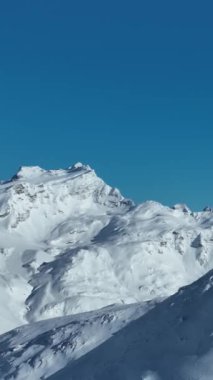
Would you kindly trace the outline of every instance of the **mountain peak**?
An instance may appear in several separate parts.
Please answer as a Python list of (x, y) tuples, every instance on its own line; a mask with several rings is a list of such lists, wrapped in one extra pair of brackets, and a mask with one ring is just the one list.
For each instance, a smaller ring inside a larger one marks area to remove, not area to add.
[(190, 208), (185, 204), (175, 204), (173, 207), (172, 205), (172, 209), (179, 211), (181, 211), (187, 214), (190, 214), (191, 212)]
[(25, 178), (31, 178), (36, 177), (44, 173), (45, 171), (45, 170), (38, 166), (21, 166), (18, 171), (16, 175), (12, 178), (18, 179)]
[(86, 165), (80, 162), (78, 162), (74, 164), (67, 168), (70, 170), (82, 170), (80, 169), (92, 170), (90, 166), (88, 165)]
[(52, 181), (56, 177), (57, 179), (62, 176), (64, 177), (65, 176), (70, 177), (70, 175), (75, 177), (78, 171), (78, 175), (85, 174), (89, 172), (94, 172), (89, 165), (82, 164), (81, 162), (78, 162), (73, 165), (65, 169), (61, 169), (47, 170), (42, 168), (38, 166), (21, 166), (18, 171), (12, 178), (12, 180), (23, 180), (23, 181), (35, 183), (40, 182)]

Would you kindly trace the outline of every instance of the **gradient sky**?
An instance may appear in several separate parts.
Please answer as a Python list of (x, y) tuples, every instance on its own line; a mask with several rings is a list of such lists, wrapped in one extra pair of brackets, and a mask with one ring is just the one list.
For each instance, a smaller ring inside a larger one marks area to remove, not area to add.
[(207, 205), (213, 205), (213, 24), (212, 20), (213, 8), (212, 1), (124, 1), (25, 0), (7, 0), (0, 3), (0, 161), (0, 178), (9, 178), (22, 165), (39, 165), (45, 168), (67, 167), (77, 161), (90, 164), (105, 181), (119, 188), (124, 195), (138, 201), (153, 199), (169, 205), (184, 202), (194, 209), (200, 209)]

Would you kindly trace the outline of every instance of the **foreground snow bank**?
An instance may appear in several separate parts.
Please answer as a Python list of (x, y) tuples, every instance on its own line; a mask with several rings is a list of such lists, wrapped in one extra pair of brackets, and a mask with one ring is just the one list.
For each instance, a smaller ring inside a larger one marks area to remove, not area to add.
[(129, 324), (104, 343), (81, 358), (73, 362), (57, 374), (48, 379), (55, 380), (89, 380), (173, 380), (212, 380), (213, 376), (213, 270), (195, 283), (181, 290), (149, 311), (138, 319)]
[(153, 307), (154, 303), (146, 303), (138, 305), (120, 306), (121, 307), (111, 306), (103, 309), (88, 313), (48, 320), (27, 325), (11, 331), (8, 333), (0, 336), (0, 379), (14, 379), (21, 380), (45, 378), (65, 367), (69, 362), (77, 359), (110, 338), (113, 334), (121, 329), (129, 323), (145, 313)]

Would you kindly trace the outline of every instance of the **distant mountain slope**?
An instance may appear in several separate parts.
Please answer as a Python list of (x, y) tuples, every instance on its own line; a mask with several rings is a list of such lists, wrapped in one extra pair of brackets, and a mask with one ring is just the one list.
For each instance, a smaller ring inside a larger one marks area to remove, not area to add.
[[(77, 164), (70, 168), (65, 170), (46, 171), (38, 167), (24, 167), (9, 181), (0, 183), (0, 332), (6, 331), (30, 320), (35, 320), (50, 316), (68, 315), (71, 308), (65, 306), (69, 303), (69, 298), (66, 294), (66, 290), (72, 285), (64, 281), (64, 289), (59, 280), (57, 289), (54, 289), (55, 282), (61, 273), (62, 278), (68, 270), (67, 263), (72, 260), (75, 250), (90, 244), (92, 239), (110, 220), (112, 215), (126, 212), (132, 206), (132, 202), (125, 200), (117, 190), (112, 188), (99, 179), (90, 167), (81, 164)], [(77, 302), (73, 302), (72, 309), (77, 312), (83, 307), (78, 307), (78, 295), (76, 295)], [(48, 262), (51, 262), (58, 274), (51, 273)], [(59, 264), (63, 265), (60, 269), (55, 267)], [(100, 306), (109, 304), (103, 301)]]

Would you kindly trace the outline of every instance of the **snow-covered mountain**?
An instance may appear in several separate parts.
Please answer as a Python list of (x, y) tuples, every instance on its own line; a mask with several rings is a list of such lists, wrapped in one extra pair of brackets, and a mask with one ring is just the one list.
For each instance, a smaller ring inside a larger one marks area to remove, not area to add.
[[(137, 205), (122, 196), (119, 191), (105, 184), (89, 166), (78, 163), (65, 170), (44, 170), (38, 167), (23, 167), (10, 181), (0, 182), (0, 334), (16, 329), (0, 337), (0, 379), (44, 379), (65, 367), (63, 374), (67, 380), (72, 367), (72, 379), (124, 379), (169, 380), (154, 361), (157, 373), (146, 365), (131, 364), (139, 369), (134, 373), (121, 365), (116, 366), (115, 362), (129, 363), (128, 355), (131, 359), (133, 354), (142, 355), (141, 362), (152, 359), (142, 353), (148, 347), (143, 345), (143, 322), (150, 328), (157, 324), (151, 341), (156, 348), (156, 340), (162, 328), (172, 334), (175, 307), (170, 309), (167, 298), (177, 292), (179, 288), (195, 281), (213, 268), (213, 211), (208, 207), (202, 212), (192, 212), (185, 204), (168, 207), (152, 201)], [(188, 287), (187, 294), (193, 293), (195, 309), (197, 289), (198, 315), (205, 298), (212, 291), (200, 293), (199, 287), (203, 280)], [(173, 296), (174, 303), (180, 311), (184, 308), (185, 291)], [(99, 356), (100, 366), (95, 375), (93, 350)], [(172, 321), (170, 330), (165, 321), (157, 323), (167, 314)], [(128, 346), (124, 352), (119, 348), (124, 339), (128, 335)], [(166, 356), (170, 343), (162, 341)], [(90, 375), (80, 371), (83, 362)], [(159, 360), (157, 349), (153, 348), (154, 356)], [(116, 353), (111, 344), (119, 347)], [(192, 314), (192, 325), (197, 324)], [(204, 279), (209, 283), (208, 273)], [(193, 375), (190, 379), (199, 379)], [(152, 343), (148, 344), (150, 352)], [(110, 337), (116, 332), (115, 338)], [(70, 366), (70, 361), (76, 364)]]
[[(112, 188), (99, 179), (90, 167), (77, 164), (66, 170), (46, 171), (38, 167), (22, 168), (10, 181), (1, 183), (0, 188), (0, 302), (1, 306), (0, 325), (1, 332), (12, 328), (29, 321), (58, 316), (86, 310), (112, 303), (102, 300), (104, 289), (95, 297), (94, 288), (90, 293), (87, 287), (90, 282), (90, 267), (96, 271), (96, 263), (94, 268), (95, 253), (92, 253), (87, 268), (88, 275), (84, 270), (84, 260), (87, 260), (87, 255), (82, 253), (91, 244), (91, 240), (108, 224), (113, 216), (124, 213), (132, 207), (132, 203), (124, 199), (117, 190)], [(92, 288), (96, 286), (95, 278), (92, 278)], [(69, 270), (73, 270), (73, 275), (69, 275)], [(81, 288), (81, 282), (85, 290)], [(94, 300), (90, 301), (91, 296)]]

